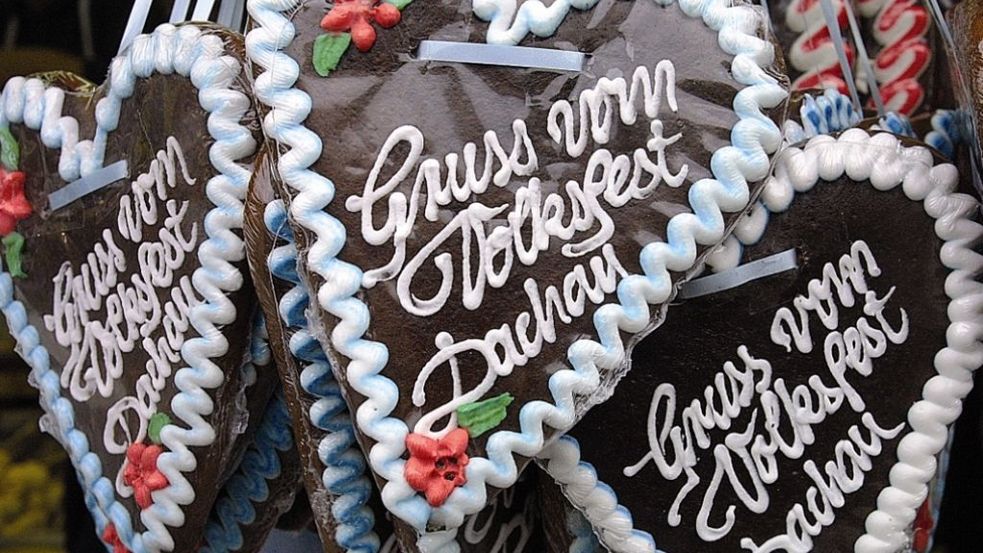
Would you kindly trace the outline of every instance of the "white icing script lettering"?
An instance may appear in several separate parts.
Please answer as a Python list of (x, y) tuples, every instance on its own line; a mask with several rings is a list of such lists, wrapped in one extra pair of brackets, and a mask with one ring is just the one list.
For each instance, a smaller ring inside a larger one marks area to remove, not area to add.
[[(456, 375), (456, 356), (468, 351), (479, 353), (489, 367), (480, 385), (423, 415), (413, 431), (433, 435), (432, 426), (462, 404), (479, 399), (500, 378), (539, 354), (545, 342), (555, 342), (557, 319), (567, 324), (587, 311), (587, 300), (596, 305), (616, 290), (617, 280), (627, 274), (609, 242), (615, 233), (615, 223), (609, 211), (650, 197), (661, 183), (680, 187), (689, 172), (686, 164), (673, 173), (667, 165), (666, 149), (681, 138), (681, 133), (666, 137), (659, 116), (663, 100), (676, 112), (675, 67), (666, 59), (653, 68), (637, 67), (629, 80), (601, 78), (593, 88), (580, 92), (577, 118), (568, 100), (554, 102), (547, 117), (547, 134), (573, 160), (585, 154), (590, 136), (598, 147), (590, 155), (580, 179), (548, 184), (533, 176), (540, 168), (540, 158), (523, 119), (513, 121), (511, 148), (505, 147), (495, 131), (486, 131), (482, 137), (483, 157), (479, 160), (479, 146), (472, 142), (440, 159), (424, 157), (425, 137), (417, 127), (403, 126), (394, 130), (382, 146), (360, 194), (347, 197), (346, 209), (360, 214), (362, 238), (370, 245), (391, 247), (393, 254), (385, 264), (365, 271), (362, 284), (369, 289), (380, 282), (395, 279), (398, 302), (408, 313), (423, 317), (437, 313), (449, 302), (456, 278), (460, 278), (463, 306), (473, 311), (483, 305), (486, 289), (505, 287), (516, 263), (532, 267), (555, 239), (564, 243), (558, 250), (565, 259), (585, 259), (562, 278), (562, 284), (544, 286), (530, 277), (521, 284), (531, 308), (519, 314), (514, 322), (488, 331), (484, 337), (456, 341), (445, 331), (434, 337), (439, 352), (423, 367), (414, 387), (413, 400), (417, 406), (426, 402), (424, 389), (431, 374), (444, 364)], [(645, 146), (617, 156), (604, 146), (610, 141), (616, 117), (625, 125), (635, 125), (640, 111), (647, 117), (650, 134)], [(422, 211), (423, 219), (443, 226), (416, 251), (408, 251), (407, 243)], [(515, 189), (513, 202), (488, 204), (475, 200), (493, 187), (502, 189), (518, 178), (527, 180)], [(414, 281), (429, 264), (437, 271), (435, 291), (425, 298), (414, 292)], [(468, 201), (472, 202), (449, 218), (441, 207)], [(460, 241), (459, 261), (445, 248), (450, 240)], [(396, 167), (394, 174), (382, 183), (384, 167)], [(378, 212), (384, 205), (386, 215), (380, 221)], [(399, 189), (411, 179), (409, 191)]]
[[(111, 454), (124, 454), (129, 443), (144, 440), (150, 417), (155, 413), (168, 379), (181, 359), (180, 350), (190, 326), (189, 313), (200, 301), (189, 276), (176, 276), (188, 255), (195, 251), (198, 238), (198, 224), (185, 222), (190, 202), (168, 199), (168, 190), (184, 184), (191, 185), (196, 181), (189, 175), (182, 149), (175, 138), (168, 137), (165, 150), (159, 151), (146, 172), (131, 182), (129, 193), (120, 197), (116, 234), (110, 229), (103, 229), (101, 239), (77, 269), (67, 260), (55, 276), (52, 313), (44, 317), (45, 328), (53, 332), (58, 344), (69, 349), (70, 354), (61, 374), (61, 383), (76, 401), (84, 402), (95, 396), (110, 398), (124, 370), (123, 356), (140, 347), (149, 356), (132, 394), (121, 398), (107, 410), (107, 420), (103, 435), (105, 450)], [(137, 243), (136, 267), (130, 266), (119, 244)], [(159, 226), (154, 234), (148, 235), (148, 227)], [(161, 290), (168, 290), (161, 299)]]
[[(803, 462), (803, 470), (815, 483), (807, 491), (806, 508), (797, 503), (788, 514), (788, 534), (771, 539), (759, 547), (749, 538), (741, 539), (742, 548), (754, 551), (810, 551), (811, 537), (833, 522), (833, 509), (844, 504), (843, 496), (859, 489), (873, 457), (881, 452), (881, 439), (894, 439), (904, 427), (903, 423), (886, 431), (876, 421), (850, 379), (853, 372), (863, 378), (872, 375), (874, 359), (883, 356), (890, 344), (902, 344), (908, 337), (908, 318), (904, 309), (898, 309), (900, 321), (896, 329), (885, 318), (885, 308), (895, 289), (880, 297), (868, 287), (867, 276), (880, 276), (880, 270), (866, 242), (853, 242), (850, 253), (823, 267), (822, 278), (809, 281), (807, 295), (794, 297), (793, 304), (798, 318), (785, 306), (776, 311), (771, 329), (771, 341), (791, 351), (792, 342), (800, 353), (811, 353), (810, 313), (816, 316), (828, 332), (823, 342), (825, 362), (832, 384), (816, 374), (809, 377), (807, 383), (791, 387), (773, 372), (770, 362), (752, 357), (743, 344), (737, 351), (743, 368), (728, 360), (700, 399), (693, 399), (676, 420), (676, 389), (671, 383), (660, 384), (654, 391), (647, 421), (649, 451), (635, 465), (624, 467), (625, 476), (634, 477), (651, 461), (665, 480), (686, 479), (671, 506), (666, 520), (674, 527), (683, 522), (679, 513), (682, 501), (703, 483), (696, 471), (700, 450), (711, 451), (714, 473), (704, 489), (695, 527), (701, 540), (716, 541), (729, 534), (736, 522), (736, 506), (728, 505), (720, 522), (715, 514), (715, 498), (725, 484), (747, 510), (757, 514), (765, 513), (770, 505), (768, 487), (779, 479), (777, 453), (791, 460), (801, 459), (816, 439), (813, 428), (846, 404), (858, 414), (869, 439), (862, 439), (860, 426), (851, 426), (847, 438), (835, 443), (835, 460), (824, 465), (825, 478), (811, 459)], [(854, 307), (856, 294), (863, 297), (863, 315), (845, 330), (839, 330), (839, 307)], [(730, 430), (734, 422), (758, 397), (746, 427)], [(721, 443), (713, 444), (708, 433), (713, 430), (729, 431)], [(807, 509), (815, 522), (806, 521)], [(763, 419), (763, 428), (759, 430), (758, 419)]]

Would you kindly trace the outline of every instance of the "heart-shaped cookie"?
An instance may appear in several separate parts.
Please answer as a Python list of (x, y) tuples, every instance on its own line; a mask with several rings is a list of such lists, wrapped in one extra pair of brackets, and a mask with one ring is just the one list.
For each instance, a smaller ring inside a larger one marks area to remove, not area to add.
[(626, 349), (659, 320), (678, 280), (719, 240), (748, 196), (748, 183), (765, 177), (769, 152), (779, 145), (778, 126), (764, 113), (785, 99), (784, 77), (769, 68), (775, 57), (761, 14), (751, 6), (726, 3), (581, 2), (552, 4), (479, 1), (472, 6), (455, 0), (423, 3), (338, 2), (329, 11), (324, 3), (257, 0), (248, 3), (255, 27), (247, 37), (247, 52), (259, 69), (255, 89), (266, 110), (264, 129), (277, 143), (276, 162), (302, 262), (301, 273), (318, 293), (311, 315), (356, 418), (356, 427), (388, 509), (417, 530), (454, 527), (486, 504), (490, 486), (506, 488), (555, 430), (570, 426), (592, 404), (602, 399), (625, 370)]
[(114, 60), (106, 84), (98, 88), (61, 74), (51, 85), (39, 79), (12, 78), (4, 87), (0, 123), (3, 167), (0, 218), (4, 240), (4, 271), (0, 276), (0, 304), (47, 412), (42, 425), (65, 446), (76, 469), (100, 535), (117, 552), (191, 551), (198, 545), (223, 474), (227, 475), (245, 412), (241, 366), (248, 350), (251, 314), (242, 239), (242, 209), (255, 143), (253, 118), (239, 40), (229, 32), (210, 27), (166, 25), (136, 40), (127, 53)]
[[(609, 402), (597, 408), (544, 454), (548, 471), (563, 485), (566, 496), (589, 517), (603, 544), (615, 552), (666, 551), (898, 551), (923, 543), (932, 523), (922, 515), (939, 454), (947, 443), (947, 428), (957, 417), (983, 350), (978, 313), (983, 286), (975, 280), (983, 266), (983, 258), (974, 251), (983, 235), (977, 220), (979, 205), (972, 197), (954, 193), (959, 181), (954, 165), (937, 164), (928, 148), (904, 146), (895, 136), (852, 129), (836, 137), (818, 136), (802, 147), (783, 150), (756, 206), (713, 260), (719, 273), (688, 282), (668, 321), (634, 350), (634, 367)], [(626, 439), (615, 448), (605, 437), (613, 428)], [(741, 243), (748, 244), (742, 266), (726, 269), (741, 259)]]
[[(353, 423), (321, 346), (311, 333), (304, 313), (309, 305), (309, 295), (297, 272), (297, 251), (287, 220), (287, 210), (271, 182), (278, 177), (268, 164), (259, 162), (247, 196), (245, 234), (257, 296), (265, 312), (271, 314), (268, 325), (272, 348), (280, 371), (301, 457), (306, 465), (306, 487), (320, 538), (326, 552), (380, 548), (382, 552), (417, 551), (414, 530), (399, 519), (394, 520), (381, 507), (377, 490), (365, 473), (367, 463), (355, 442)], [(462, 551), (493, 551), (541, 551), (540, 534), (535, 528), (538, 517), (534, 508), (537, 470), (531, 467), (512, 488), (505, 490), (482, 511), (467, 517), (456, 541)], [(397, 545), (397, 533), (404, 537), (404, 545)]]

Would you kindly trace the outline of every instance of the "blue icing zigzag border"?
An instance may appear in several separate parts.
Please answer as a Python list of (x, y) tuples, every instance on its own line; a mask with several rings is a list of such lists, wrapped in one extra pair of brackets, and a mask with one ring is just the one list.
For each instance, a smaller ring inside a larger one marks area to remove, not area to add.
[[(384, 344), (364, 338), (371, 319), (366, 305), (356, 297), (362, 278), (361, 269), (336, 257), (346, 241), (346, 229), (324, 209), (334, 200), (334, 183), (310, 169), (321, 153), (321, 138), (303, 125), (312, 108), (311, 97), (295, 86), (301, 67), (282, 50), (294, 40), (295, 29), (289, 18), (298, 2), (294, 0), (250, 0), (248, 10), (257, 26), (247, 34), (247, 55), (261, 70), (254, 83), (258, 99), (271, 109), (264, 120), (264, 131), (285, 149), (277, 163), (282, 180), (296, 193), (290, 207), (290, 220), (314, 235), (305, 265), (326, 282), (317, 292), (320, 307), (340, 321), (330, 334), (335, 350), (352, 361), (344, 368), (351, 388), (367, 398), (356, 414), (357, 425), (375, 442), (370, 457), (373, 469), (388, 482), (381, 493), (387, 508), (422, 533), (430, 522), (451, 528), (461, 526), (464, 516), (478, 511), (486, 504), (486, 483), (502, 488), (511, 485), (518, 475), (514, 454), (533, 456), (544, 446), (544, 424), (560, 430), (573, 424), (577, 415), (575, 397), (593, 394), (599, 386), (598, 361), (612, 367), (626, 352), (619, 332), (639, 332), (649, 323), (649, 304), (666, 301), (673, 293), (669, 270), (685, 271), (694, 265), (698, 244), (714, 244), (724, 236), (723, 212), (743, 210), (749, 198), (748, 182), (765, 178), (769, 167), (768, 153), (778, 149), (782, 135), (762, 109), (779, 105), (788, 93), (764, 68), (775, 60), (772, 44), (757, 37), (762, 19), (750, 5), (731, 6), (728, 0), (679, 0), (680, 7), (689, 17), (698, 17), (719, 34), (718, 43), (724, 51), (735, 56), (730, 70), (736, 81), (747, 86), (734, 97), (734, 110), (739, 118), (731, 133), (732, 146), (722, 147), (712, 155), (711, 166), (715, 179), (702, 179), (691, 186), (688, 199), (694, 212), (675, 215), (668, 224), (666, 243), (651, 243), (642, 250), (639, 260), (645, 274), (628, 276), (618, 284), (618, 303), (601, 306), (593, 317), (600, 341), (582, 340), (572, 345), (568, 354), (573, 370), (558, 370), (548, 381), (554, 402), (532, 401), (520, 407), (520, 432), (496, 431), (487, 439), (488, 458), (473, 457), (469, 463), (467, 485), (456, 489), (442, 507), (433, 508), (407, 484), (403, 475), (406, 423), (390, 416), (400, 394), (394, 382), (383, 374), (390, 353)], [(543, 18), (531, 7), (524, 11), (529, 30), (548, 32), (566, 15)], [(442, 532), (430, 546), (454, 551), (453, 532)], [(482, 5), (504, 6), (513, 0), (490, 0)]]
[[(270, 491), (268, 482), (277, 479), (282, 473), (281, 454), (289, 452), (295, 447), (289, 414), (278, 383), (277, 388), (264, 412), (252, 441), (235, 471), (225, 484), (216, 502), (204, 532), (205, 544), (199, 549), (199, 553), (216, 553), (240, 550), (244, 544), (242, 527), (253, 523), (257, 515), (255, 505), (268, 501)], [(255, 372), (257, 364), (272, 370), (270, 353), (263, 314), (258, 311), (254, 317), (253, 332), (251, 343), (251, 359), (244, 367), (244, 372)]]
[(348, 409), (321, 345), (309, 330), (305, 311), (309, 303), (309, 296), (306, 285), (302, 283), (297, 272), (297, 252), (287, 220), (287, 212), (282, 200), (276, 199), (267, 205), (264, 215), (265, 226), (274, 235), (287, 243), (273, 249), (266, 260), (272, 276), (295, 285), (280, 300), (278, 307), (282, 322), (295, 331), (288, 343), (291, 354), (301, 362), (300, 384), (304, 392), (317, 399), (310, 409), (309, 415), (311, 424), (327, 433), (318, 445), (318, 455), (324, 466), (321, 476), (324, 486), (335, 498), (332, 508), (332, 515), (336, 523), (334, 539), (338, 545), (353, 553), (376, 553), (380, 547), (380, 538), (374, 533), (375, 517), (367, 503), (373, 492), (373, 485), (365, 473), (366, 468), (364, 455), (358, 447)]
[[(869, 180), (878, 191), (900, 187), (910, 200), (923, 201), (927, 215), (937, 220), (935, 231), (945, 243), (940, 252), (941, 263), (951, 270), (945, 281), (950, 320), (945, 346), (936, 357), (937, 375), (927, 382), (921, 399), (908, 410), (908, 422), (913, 429), (901, 438), (897, 448), (899, 460), (891, 470), (889, 487), (880, 492), (876, 509), (866, 517), (866, 534), (859, 539), (854, 549), (858, 553), (902, 550), (909, 539), (906, 530), (914, 520), (935, 471), (935, 456), (943, 452), (948, 438), (948, 427), (959, 415), (962, 400), (972, 387), (972, 375), (983, 359), (983, 324), (978, 315), (983, 306), (983, 284), (973, 279), (983, 270), (983, 256), (971, 249), (983, 239), (983, 227), (971, 219), (980, 207), (972, 197), (954, 192), (959, 181), (955, 167), (950, 164), (933, 165), (932, 155), (927, 149), (904, 148), (893, 134), (883, 133), (871, 136), (861, 129), (849, 129), (837, 138), (821, 135), (811, 139), (802, 150), (794, 146), (780, 153), (774, 174), (768, 178), (758, 206), (766, 215), (743, 218), (732, 236), (749, 246), (759, 240), (767, 226), (769, 212), (785, 212), (797, 193), (809, 192), (821, 179), (834, 180), (848, 173), (853, 180)], [(603, 545), (615, 553), (655, 553), (656, 546), (651, 534), (635, 528), (630, 511), (619, 503), (615, 491), (599, 479), (592, 465), (582, 460), (579, 443), (571, 436), (563, 436), (539, 455), (538, 460), (563, 489), (565, 496), (589, 519)], [(734, 266), (740, 261), (740, 255), (727, 258)], [(728, 267), (723, 264), (713, 267), (718, 270)]]
[(176, 370), (174, 380), (180, 392), (172, 399), (171, 410), (190, 430), (176, 424), (167, 426), (160, 435), (168, 451), (157, 459), (171, 486), (153, 493), (155, 504), (140, 515), (147, 531), (136, 534), (127, 508), (117, 501), (113, 482), (104, 475), (99, 457), (89, 450), (88, 437), (74, 426), (74, 411), (70, 401), (62, 397), (58, 373), (51, 366), (47, 350), (40, 344), (38, 330), (28, 323), (24, 305), (15, 299), (12, 277), (6, 270), (0, 271), (0, 305), (22, 356), (32, 368), (31, 379), (39, 389), (49, 431), (63, 444), (73, 462), (99, 535), (112, 523), (125, 546), (134, 553), (153, 553), (174, 548), (168, 528), (183, 525), (183, 507), (196, 497), (183, 473), (193, 470), (197, 460), (188, 448), (209, 445), (214, 439), (214, 429), (202, 418), (213, 408), (205, 390), (221, 384), (224, 375), (211, 359), (222, 357), (229, 346), (217, 327), (235, 316), (236, 310), (224, 293), (241, 288), (244, 276), (231, 264), (245, 259), (244, 244), (233, 230), (242, 228), (244, 197), (252, 170), (236, 162), (254, 153), (256, 145), (250, 131), (239, 123), (251, 105), (248, 97), (230, 87), (242, 70), (241, 62), (225, 54), (223, 39), (193, 26), (161, 25), (152, 34), (139, 36), (128, 51), (112, 61), (106, 96), (95, 106), (96, 127), (94, 139), (79, 141), (77, 121), (60, 113), (65, 91), (55, 88), (46, 89), (40, 80), (15, 77), (5, 84), (0, 112), (0, 128), (17, 122), (38, 131), (46, 148), (60, 148), (59, 175), (68, 182), (102, 168), (108, 134), (117, 128), (122, 101), (133, 94), (136, 80), (157, 73), (189, 77), (208, 116), (208, 130), (214, 141), (209, 156), (218, 172), (206, 183), (207, 195), (216, 205), (206, 216), (204, 227), (207, 238), (197, 250), (201, 266), (195, 272), (193, 282), (205, 301), (191, 310), (191, 321), (199, 337), (186, 341), (181, 355), (191, 366)]

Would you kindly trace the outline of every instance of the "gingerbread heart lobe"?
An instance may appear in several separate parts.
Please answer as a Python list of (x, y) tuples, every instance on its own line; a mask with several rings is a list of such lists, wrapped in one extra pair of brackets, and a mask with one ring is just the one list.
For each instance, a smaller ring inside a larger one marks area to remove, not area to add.
[[(604, 2), (557, 3), (547, 21), (527, 5), (477, 1), (469, 12), (460, 2), (299, 4), (291, 7), (259, 0), (249, 6), (257, 25), (247, 40), (250, 58), (261, 68), (256, 91), (266, 110), (266, 130), (279, 145), (277, 162), (300, 258), (301, 279), (312, 286), (311, 319), (354, 414), (359, 441), (369, 458), (388, 509), (416, 529), (457, 527), (516, 476), (556, 429), (564, 429), (607, 394), (626, 369), (626, 348), (660, 321), (675, 286), (724, 234), (767, 171), (768, 153), (778, 146), (785, 87), (761, 15), (748, 5), (719, 8), (696, 3)], [(542, 59), (516, 68), (516, 59), (531, 52)], [(460, 51), (491, 58), (448, 61)], [(573, 58), (576, 67), (554, 65)]]
[(47, 415), (42, 424), (67, 448), (77, 470), (100, 535), (108, 545), (138, 553), (194, 550), (221, 484), (236, 462), (238, 444), (249, 420), (247, 404), (266, 403), (248, 388), (242, 365), (249, 356), (252, 309), (242, 239), (242, 206), (256, 142), (256, 126), (241, 58), (241, 36), (212, 28), (164, 26), (137, 39), (130, 50), (114, 61), (105, 85), (58, 88), (74, 79), (11, 79), (4, 88), (0, 132), (4, 176), (0, 222), (4, 227), (3, 309), (22, 355), (28, 360)]
[[(590, 518), (605, 545), (618, 552), (665, 551), (856, 551), (901, 550), (906, 544), (928, 544), (941, 489), (934, 484), (938, 456), (968, 388), (956, 382), (979, 367), (977, 362), (958, 356), (979, 346), (953, 339), (953, 331), (977, 324), (962, 308), (981, 288), (973, 277), (982, 260), (965, 246), (979, 240), (983, 228), (975, 221), (978, 205), (972, 197), (955, 193), (958, 172), (922, 146), (908, 147), (891, 135), (852, 130), (836, 138), (823, 136), (782, 153), (758, 203), (724, 246), (744, 250), (741, 266), (688, 282), (667, 321), (633, 350), (633, 369), (606, 403), (595, 408), (545, 455), (549, 472), (565, 487), (567, 497)], [(625, 439), (616, 446), (605, 438), (614, 428)]]

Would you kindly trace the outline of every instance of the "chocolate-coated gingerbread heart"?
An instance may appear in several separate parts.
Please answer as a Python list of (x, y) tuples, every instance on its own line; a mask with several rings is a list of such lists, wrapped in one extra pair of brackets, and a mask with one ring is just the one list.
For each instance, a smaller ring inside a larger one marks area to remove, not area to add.
[[(979, 276), (983, 260), (974, 250), (983, 235), (974, 198), (954, 192), (959, 180), (954, 165), (938, 164), (926, 147), (904, 147), (897, 137), (853, 129), (838, 136), (815, 137), (803, 147), (783, 151), (757, 205), (712, 260), (720, 272), (687, 283), (680, 295), (691, 298), (674, 308), (668, 321), (633, 351), (634, 368), (609, 401), (592, 412), (544, 454), (549, 472), (563, 485), (566, 496), (590, 518), (603, 544), (615, 552), (738, 551), (899, 551), (908, 545), (921, 552), (933, 525), (926, 504), (937, 461), (980, 361)], [(726, 269), (741, 258), (741, 243), (748, 244), (742, 266)], [(613, 431), (625, 438), (615, 446), (607, 437)]]
[[(378, 491), (365, 474), (367, 463), (356, 444), (352, 419), (320, 345), (310, 332), (304, 312), (309, 305), (309, 292), (297, 274), (297, 251), (287, 220), (286, 208), (272, 184), (277, 175), (267, 163), (259, 162), (247, 195), (245, 234), (256, 292), (268, 320), (271, 348), (276, 357), (299, 451), (305, 465), (305, 483), (322, 546), (327, 553), (373, 548), (375, 543), (381, 543), (380, 552), (416, 551), (415, 532), (403, 522), (393, 518), (381, 508)], [(485, 551), (541, 551), (540, 533), (534, 527), (539, 517), (533, 509), (536, 471), (531, 468), (513, 487), (504, 491), (481, 512), (468, 516), (456, 540), (462, 551), (479, 553)], [(404, 543), (397, 546), (397, 534), (403, 535)]]
[(110, 548), (138, 553), (193, 550), (198, 544), (223, 476), (231, 472), (235, 445), (247, 422), (241, 367), (249, 346), (251, 312), (241, 236), (242, 208), (255, 144), (254, 119), (243, 69), (241, 38), (215, 27), (166, 25), (140, 38), (112, 64), (106, 85), (96, 88), (64, 74), (51, 83), (38, 79), (13, 78), (4, 87), (0, 117), (3, 171), (0, 195), (0, 229), (4, 234), (4, 271), (0, 277), (0, 304), (47, 412), (42, 425), (65, 446), (77, 471), (99, 533)]
[(310, 314), (357, 420), (355, 426), (389, 510), (419, 531), (460, 527), (466, 515), (482, 509), (493, 489), (511, 486), (521, 468), (557, 430), (568, 427), (594, 403), (602, 400), (627, 368), (624, 359), (634, 340), (658, 323), (676, 284), (724, 233), (749, 196), (748, 182), (763, 178), (781, 135), (765, 111), (782, 103), (784, 78), (769, 66), (776, 59), (761, 14), (748, 5), (602, 1), (556, 2), (548, 9), (534, 0), (519, 8), (506, 1), (338, 2), (329, 10), (323, 3), (255, 0), (248, 5), (256, 26), (247, 39), (247, 51), (260, 70), (255, 91), (267, 110), (265, 130), (277, 143), (275, 159), (301, 259), (300, 272), (318, 294)]

